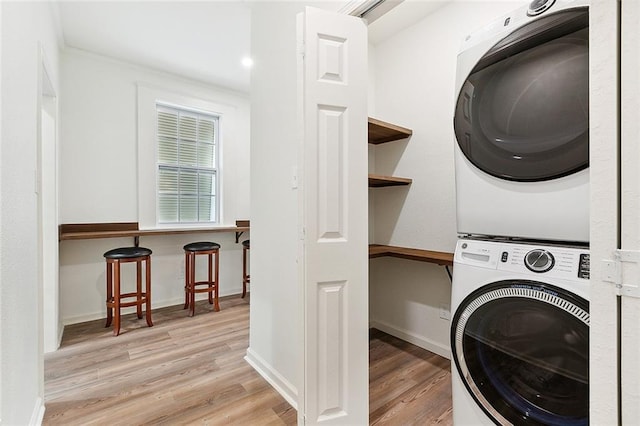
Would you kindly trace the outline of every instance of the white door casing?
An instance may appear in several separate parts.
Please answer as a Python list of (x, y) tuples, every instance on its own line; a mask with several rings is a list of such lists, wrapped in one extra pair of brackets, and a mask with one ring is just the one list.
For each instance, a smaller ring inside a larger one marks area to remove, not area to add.
[(619, 136), (617, 123), (619, 118), (618, 84), (619, 80), (618, 55), (619, 18), (617, 0), (592, 0), (589, 9), (589, 87), (589, 118), (590, 158), (589, 163), (590, 185), (590, 287), (590, 344), (589, 348), (590, 424), (597, 425), (618, 424), (618, 341), (617, 337), (618, 317), (618, 298), (615, 286), (606, 281), (606, 263), (602, 259), (610, 259), (619, 245), (619, 201), (618, 180), (620, 171), (618, 167), (619, 157)]
[[(640, 44), (640, 2), (630, 0), (621, 2), (621, 90), (620, 94), (621, 108), (621, 125), (622, 221), (622, 250), (640, 250), (640, 171), (637, 166), (640, 155)], [(633, 297), (621, 297), (621, 378), (621, 416), (622, 424), (636, 424), (640, 416), (640, 358), (638, 354), (640, 347), (640, 299)], [(637, 286), (640, 277), (640, 270), (638, 264), (630, 264), (624, 271), (624, 281)]]
[(302, 250), (301, 275), (304, 285), (304, 388), (299, 417), (307, 424), (339, 425), (350, 424), (368, 424), (368, 237), (367, 126), (367, 28), (361, 19), (307, 7), (302, 18), (300, 48), (303, 57), (299, 74), (301, 78), (303, 138), (300, 157), (302, 224), (301, 228)]

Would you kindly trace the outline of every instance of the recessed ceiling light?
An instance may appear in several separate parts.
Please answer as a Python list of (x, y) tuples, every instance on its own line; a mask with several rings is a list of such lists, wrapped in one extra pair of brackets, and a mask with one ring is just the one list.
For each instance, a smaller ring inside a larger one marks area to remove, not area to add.
[(253, 66), (253, 62), (252, 58), (248, 57), (244, 57), (241, 62), (244, 67), (249, 68)]

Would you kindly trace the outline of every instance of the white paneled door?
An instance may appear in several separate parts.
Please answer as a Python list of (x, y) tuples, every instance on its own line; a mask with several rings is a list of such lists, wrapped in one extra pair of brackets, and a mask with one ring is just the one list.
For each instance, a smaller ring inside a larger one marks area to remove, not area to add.
[(341, 425), (368, 424), (368, 273), (367, 92), (367, 29), (361, 19), (307, 7), (299, 21), (300, 73), (302, 104), (303, 143), (301, 147), (302, 203), (301, 225), (302, 254), (301, 274), (304, 285), (304, 388), (300, 414), (306, 424)]

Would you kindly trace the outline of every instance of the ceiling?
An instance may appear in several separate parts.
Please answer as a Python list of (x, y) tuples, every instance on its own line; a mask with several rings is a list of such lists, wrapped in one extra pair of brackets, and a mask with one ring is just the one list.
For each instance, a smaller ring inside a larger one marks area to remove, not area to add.
[(241, 64), (242, 58), (250, 55), (250, 7), (242, 1), (60, 1), (58, 5), (62, 32), (66, 46), (93, 52), (128, 62), (158, 69), (207, 83), (243, 92), (249, 92), (250, 71)]
[(452, 1), (450, 0), (404, 0), (387, 12), (381, 17), (370, 23), (368, 27), (369, 41), (375, 45), (380, 43), (386, 40), (402, 29), (407, 28), (421, 20), (426, 16), (432, 13), (437, 9)]
[[(243, 58), (250, 55), (251, 2), (243, 0), (219, 1), (69, 1), (57, 1), (63, 38), (66, 46), (92, 52), (124, 61), (168, 72), (206, 83), (248, 93), (250, 84), (250, 70), (241, 64)], [(405, 0), (369, 25), (369, 38), (372, 43), (377, 44), (401, 29), (410, 26), (443, 4), (445, 0)]]

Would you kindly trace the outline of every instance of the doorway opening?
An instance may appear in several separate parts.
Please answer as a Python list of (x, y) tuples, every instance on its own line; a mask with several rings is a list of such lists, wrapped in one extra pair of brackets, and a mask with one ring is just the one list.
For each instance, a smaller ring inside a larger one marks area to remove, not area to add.
[(39, 133), (37, 150), (36, 185), (38, 212), (38, 253), (39, 277), (41, 289), (40, 294), (40, 306), (42, 329), (42, 353), (55, 351), (58, 347), (62, 333), (62, 329), (59, 319), (58, 256), (58, 213), (57, 144), (57, 97), (51, 81), (45, 56), (41, 49), (41, 61), (39, 95)]

